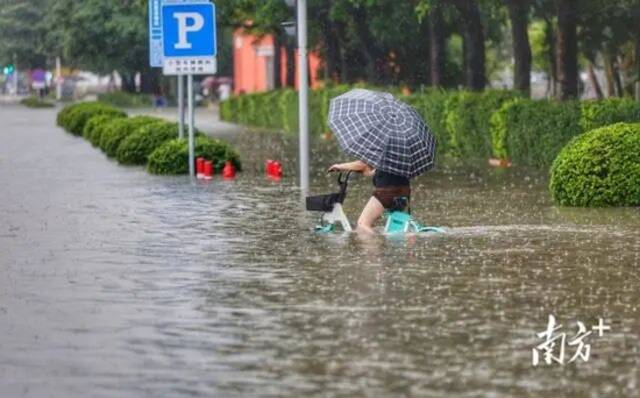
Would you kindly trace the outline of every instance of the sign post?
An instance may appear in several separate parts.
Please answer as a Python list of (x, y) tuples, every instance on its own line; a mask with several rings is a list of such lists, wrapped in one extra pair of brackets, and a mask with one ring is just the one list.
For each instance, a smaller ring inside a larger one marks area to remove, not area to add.
[(178, 92), (178, 97), (179, 119), (179, 137), (180, 139), (184, 138), (184, 128), (185, 118), (184, 95), (184, 79), (182, 75), (177, 76), (178, 86), (177, 90)]
[(201, 0), (150, 0), (150, 39), (158, 40), (158, 36), (154, 36), (153, 26), (160, 27), (159, 42), (150, 43), (151, 53), (151, 61), (154, 62), (154, 51), (160, 51), (161, 56), (157, 66), (162, 66), (164, 75), (176, 75), (178, 79), (179, 117), (181, 124), (180, 130), (181, 138), (184, 133), (183, 123), (184, 119), (184, 96), (183, 77), (187, 76), (188, 117), (189, 123), (188, 131), (189, 145), (189, 169), (191, 177), (195, 176), (195, 139), (194, 135), (195, 125), (193, 75), (217, 73), (216, 44), (216, 22), (215, 5), (207, 1)]
[[(194, 125), (194, 108), (193, 85), (193, 75), (189, 74), (187, 79), (188, 95), (188, 112), (189, 126), (188, 130), (189, 164), (189, 170), (190, 176), (194, 177), (195, 175), (194, 165), (195, 161), (195, 148)], [(180, 76), (181, 80), (183, 78)]]
[(299, 145), (300, 167), (300, 188), (305, 195), (309, 189), (309, 126), (308, 103), (308, 95), (309, 85), (307, 47), (307, 0), (298, 0), (297, 11), (298, 30), (299, 82)]

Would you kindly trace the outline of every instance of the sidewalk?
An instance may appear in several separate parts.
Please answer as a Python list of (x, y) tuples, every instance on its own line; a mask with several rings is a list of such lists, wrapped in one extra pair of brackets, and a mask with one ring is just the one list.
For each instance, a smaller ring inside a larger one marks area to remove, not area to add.
[[(208, 135), (218, 138), (223, 138), (227, 139), (233, 136), (242, 130), (241, 126), (220, 121), (219, 117), (218, 106), (211, 108), (196, 108), (195, 115), (195, 122), (196, 128)], [(128, 109), (126, 110), (129, 115), (146, 115), (158, 117), (171, 121), (178, 122), (178, 108), (139, 108), (137, 109)], [(185, 111), (185, 122), (188, 122), (186, 113)], [(185, 126), (185, 135), (187, 132), (187, 126)]]
[(27, 97), (23, 95), (16, 96), (14, 95), (4, 94), (0, 94), (0, 105), (7, 104), (16, 104), (18, 103), (23, 99)]

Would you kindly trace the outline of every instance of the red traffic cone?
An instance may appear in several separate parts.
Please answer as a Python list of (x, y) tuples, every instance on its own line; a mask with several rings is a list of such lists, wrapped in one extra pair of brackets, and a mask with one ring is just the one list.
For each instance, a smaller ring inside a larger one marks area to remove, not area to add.
[(213, 167), (213, 163), (210, 161), (205, 161), (204, 164), (204, 177), (202, 177), (206, 180), (211, 180), (213, 177), (213, 171), (214, 173)]
[(223, 169), (223, 178), (227, 179), (231, 179), (235, 178), (236, 174), (236, 170), (231, 161), (227, 161)]
[(205, 162), (204, 158), (200, 157), (199, 156), (196, 160), (196, 169), (197, 173), (196, 176), (199, 180), (200, 179), (204, 178), (204, 166)]

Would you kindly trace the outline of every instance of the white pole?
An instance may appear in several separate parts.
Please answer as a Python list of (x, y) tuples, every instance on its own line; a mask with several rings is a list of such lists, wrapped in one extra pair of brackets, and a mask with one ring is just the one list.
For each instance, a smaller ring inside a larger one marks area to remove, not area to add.
[(184, 138), (185, 111), (184, 102), (184, 78), (181, 74), (177, 76), (178, 84), (178, 101), (179, 123), (179, 137), (180, 139)]
[(59, 102), (62, 98), (62, 76), (61, 65), (61, 61), (60, 57), (56, 57), (56, 98)]
[(19, 70), (17, 60), (17, 55), (14, 54), (14, 76), (15, 90), (15, 94), (16, 96), (19, 95)]
[(308, 103), (308, 69), (307, 46), (307, 0), (298, 0), (297, 15), (298, 29), (299, 83), (299, 146), (300, 168), (300, 187), (304, 194), (309, 190), (309, 126)]
[(189, 138), (188, 136), (189, 144), (189, 172), (191, 177), (195, 177), (194, 163), (195, 159), (194, 152), (195, 152), (194, 131), (194, 108), (193, 85), (193, 75), (189, 74), (187, 82), (188, 96), (188, 112), (189, 126), (188, 130)]

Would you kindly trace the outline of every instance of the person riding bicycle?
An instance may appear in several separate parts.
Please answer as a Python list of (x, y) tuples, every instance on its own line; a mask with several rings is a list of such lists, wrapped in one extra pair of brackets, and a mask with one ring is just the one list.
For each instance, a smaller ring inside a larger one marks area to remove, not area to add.
[(363, 209), (357, 223), (356, 231), (369, 233), (373, 233), (373, 227), (376, 221), (380, 219), (386, 210), (390, 210), (397, 206), (397, 200), (404, 197), (408, 203), (411, 192), (409, 178), (374, 169), (374, 168), (359, 160), (353, 162), (334, 164), (329, 168), (329, 172), (346, 171), (358, 172), (364, 175), (373, 177), (373, 182), (374, 188), (372, 196)]

